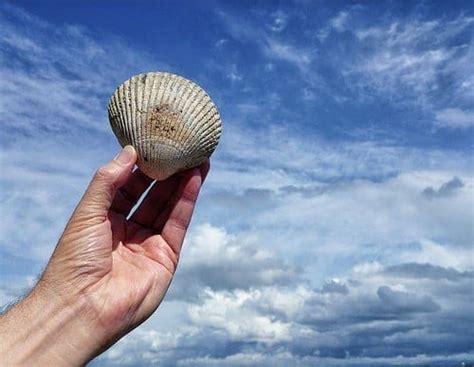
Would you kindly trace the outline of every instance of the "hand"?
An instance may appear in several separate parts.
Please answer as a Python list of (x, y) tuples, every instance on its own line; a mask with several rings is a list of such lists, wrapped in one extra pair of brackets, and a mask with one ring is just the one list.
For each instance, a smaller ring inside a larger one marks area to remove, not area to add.
[[(182, 244), (200, 188), (209, 169), (209, 162), (155, 184), (137, 210), (127, 219), (128, 214), (152, 181), (138, 169), (132, 172), (136, 159), (134, 148), (127, 146), (115, 159), (99, 169), (73, 214), (38, 284), (28, 297), (4, 316), (0, 322), (0, 337), (9, 336), (0, 342), (0, 355), (6, 355), (11, 364), (18, 362), (33, 365), (81, 365), (90, 360), (149, 317), (161, 302), (169, 286), (176, 269)], [(14, 343), (18, 346), (17, 355), (13, 355)]]

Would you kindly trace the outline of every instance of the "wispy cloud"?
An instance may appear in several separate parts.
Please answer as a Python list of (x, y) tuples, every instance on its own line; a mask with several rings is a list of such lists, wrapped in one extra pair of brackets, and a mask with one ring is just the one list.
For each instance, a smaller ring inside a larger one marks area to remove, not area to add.
[[(442, 18), (404, 17), (389, 15), (368, 23), (370, 9), (356, 4), (339, 11), (321, 25), (310, 23), (303, 17), (292, 14), (293, 20), (304, 22), (307, 29), (320, 43), (309, 38), (303, 43), (299, 31), (287, 26), (283, 35), (265, 28), (255, 21), (220, 11), (219, 15), (232, 38), (255, 49), (266, 61), (279, 65), (290, 65), (298, 70), (299, 81), (293, 81), (299, 87), (299, 97), (306, 101), (323, 101), (327, 99), (343, 105), (354, 99), (361, 103), (375, 103), (379, 100), (392, 105), (396, 108), (416, 108), (438, 127), (466, 127), (470, 125), (460, 116), (452, 120), (460, 123), (446, 123), (442, 113), (445, 109), (469, 112), (472, 108), (472, 97), (474, 93), (473, 74), (472, 58), (473, 50), (471, 33), (474, 23), (474, 18), (462, 14), (448, 19)], [(441, 117), (433, 121), (433, 116), (441, 111)], [(287, 21), (291, 15), (286, 14)]]
[(240, 73), (238, 72), (237, 67), (235, 64), (232, 64), (229, 71), (227, 75), (227, 78), (231, 80), (232, 82), (241, 81), (242, 79), (242, 77)]
[[(53, 248), (75, 201), (79, 198), (90, 176), (98, 163), (97, 159), (104, 161), (117, 150), (118, 145), (110, 130), (106, 113), (106, 103), (116, 84), (123, 81), (132, 74), (164, 65), (152, 61), (146, 53), (131, 50), (124, 42), (112, 36), (102, 39), (91, 36), (87, 30), (77, 26), (67, 25), (57, 27), (8, 4), (3, 4), (1, 17), (2, 31), (0, 35), (0, 110), (2, 125), (0, 136), (2, 147), (0, 158), (2, 167), (0, 200), (4, 211), (1, 229), (4, 240), (0, 241), (2, 249), (33, 259), (45, 259)], [(28, 230), (19, 231), (17, 227), (28, 223)]]
[[(432, 20), (397, 20), (384, 25), (367, 28), (359, 27), (352, 30), (361, 47), (365, 52), (359, 55), (355, 63), (347, 67), (344, 73), (351, 77), (350, 81), (360, 88), (369, 87), (384, 93), (390, 98), (395, 98), (399, 101), (403, 101), (409, 95), (411, 100), (431, 107), (435, 103), (448, 101), (437, 101), (447, 88), (463, 103), (468, 100), (474, 91), (463, 86), (465, 82), (465, 76), (472, 74), (472, 67), (463, 61), (472, 51), (471, 39), (454, 40), (472, 29), (474, 18), (461, 15), (448, 22), (436, 19)], [(451, 68), (453, 64), (462, 65), (462, 69), (456, 71)]]
[(281, 10), (277, 10), (271, 14), (271, 22), (268, 26), (272, 32), (280, 32), (284, 30), (286, 28), (288, 20), (288, 15), (284, 12)]
[[(112, 37), (102, 40), (92, 38), (87, 31), (78, 26), (68, 25), (57, 28), (34, 17), (12, 6), (5, 4), (1, 18), (2, 24), (2, 32), (0, 36), (0, 47), (4, 56), (0, 59), (0, 93), (2, 104), (0, 108), (4, 128), (13, 129), (22, 134), (33, 135), (41, 135), (53, 131), (57, 134), (72, 134), (78, 136), (83, 136), (82, 130), (90, 130), (89, 136), (96, 134), (103, 134), (109, 131), (103, 106), (116, 85), (126, 79), (131, 72), (143, 71), (153, 68), (167, 67), (160, 63), (153, 63), (148, 55), (132, 50), (119, 40)], [(29, 27), (18, 27), (22, 23), (29, 24)]]
[(353, 8), (349, 8), (340, 11), (326, 22), (328, 23), (324, 25), (319, 29), (315, 32), (316, 38), (321, 42), (325, 42), (325, 41), (331, 32), (342, 32), (346, 30), (346, 25), (352, 14)]
[(340, 32), (344, 30), (345, 30), (346, 25), (349, 18), (349, 11), (345, 10), (347, 11), (342, 11), (329, 21), (330, 26), (333, 28), (337, 31)]
[(311, 54), (309, 51), (303, 49), (299, 49), (289, 44), (283, 43), (269, 37), (266, 41), (266, 46), (264, 49), (264, 53), (271, 58), (287, 62), (294, 65), (302, 71), (306, 71), (312, 59)]
[(272, 32), (268, 32), (266, 28), (256, 24), (252, 23), (245, 19), (235, 17), (225, 12), (221, 11), (218, 13), (231, 35), (237, 40), (246, 44), (251, 44), (260, 52), (271, 60), (287, 63), (295, 67), (310, 80), (314, 80), (316, 76), (309, 72), (309, 67), (314, 57), (314, 53), (310, 48), (306, 48), (302, 46), (296, 46), (282, 39), (276, 34), (283, 29), (288, 16), (280, 11), (273, 14), (275, 22), (279, 24), (276, 28), (275, 25), (269, 27)]

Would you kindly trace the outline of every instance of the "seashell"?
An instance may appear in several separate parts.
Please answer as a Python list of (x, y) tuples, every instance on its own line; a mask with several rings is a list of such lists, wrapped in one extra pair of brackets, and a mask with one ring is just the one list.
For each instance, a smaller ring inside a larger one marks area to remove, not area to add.
[(133, 76), (118, 87), (109, 100), (108, 109), (109, 120), (113, 131), (122, 147), (129, 144), (135, 148), (138, 154), (137, 165), (145, 174), (156, 180), (163, 180), (175, 173), (201, 164), (212, 154), (218, 143), (222, 129), (221, 119), (218, 110), (208, 95), (203, 89), (193, 82), (180, 76), (163, 72), (150, 72)]

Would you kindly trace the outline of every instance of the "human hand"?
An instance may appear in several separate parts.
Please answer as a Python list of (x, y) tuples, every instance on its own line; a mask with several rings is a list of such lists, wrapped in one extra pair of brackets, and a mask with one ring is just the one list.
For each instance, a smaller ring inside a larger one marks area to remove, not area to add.
[(209, 162), (155, 184), (137, 210), (127, 219), (129, 212), (152, 181), (139, 170), (132, 172), (136, 159), (136, 153), (132, 147), (126, 147), (115, 159), (99, 169), (70, 219), (42, 277), (29, 296), (0, 319), (0, 356), (6, 356), (7, 365), (80, 365), (85, 364), (151, 315), (161, 302), (170, 284), (177, 265), (182, 244), (200, 188), (209, 169)]

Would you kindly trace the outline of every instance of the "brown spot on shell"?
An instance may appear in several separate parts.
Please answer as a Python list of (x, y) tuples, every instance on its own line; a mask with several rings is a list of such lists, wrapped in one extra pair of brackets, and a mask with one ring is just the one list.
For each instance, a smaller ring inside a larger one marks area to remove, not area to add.
[(184, 120), (180, 112), (173, 110), (169, 104), (165, 104), (152, 107), (147, 111), (147, 115), (145, 121), (145, 132), (150, 136), (154, 136), (163, 139), (171, 139), (176, 137), (178, 131), (183, 143), (188, 138), (189, 133)]

